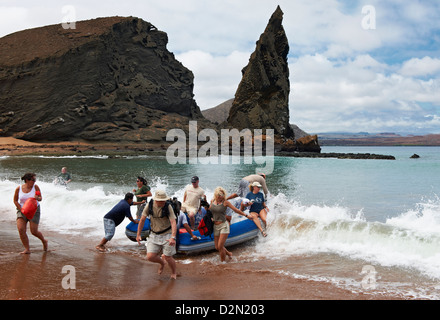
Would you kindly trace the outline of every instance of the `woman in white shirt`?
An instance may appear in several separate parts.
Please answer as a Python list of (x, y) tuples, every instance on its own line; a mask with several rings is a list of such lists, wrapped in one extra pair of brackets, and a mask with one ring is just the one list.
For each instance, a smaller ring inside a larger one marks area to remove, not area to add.
[(38, 229), (39, 222), (40, 218), (40, 207), (39, 202), (36, 212), (32, 219), (30, 220), (21, 212), (22, 207), (29, 198), (35, 198), (38, 202), (42, 201), (42, 198), (40, 188), (35, 184), (36, 180), (36, 174), (32, 173), (27, 173), (21, 178), (25, 183), (16, 188), (14, 196), (14, 203), (17, 209), (17, 228), (23, 245), (26, 249), (21, 254), (27, 254), (31, 253), (29, 245), (29, 240), (26, 232), (27, 226), (27, 222), (30, 222), (30, 230), (33, 235), (42, 241), (44, 251), (47, 251), (48, 246), (48, 242), (43, 235)]

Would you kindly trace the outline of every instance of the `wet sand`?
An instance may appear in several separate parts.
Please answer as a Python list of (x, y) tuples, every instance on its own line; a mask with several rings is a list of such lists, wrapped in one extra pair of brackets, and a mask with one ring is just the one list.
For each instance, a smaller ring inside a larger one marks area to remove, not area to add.
[[(41, 229), (49, 243), (49, 252), (44, 252), (40, 241), (28, 232), (32, 253), (28, 255), (19, 254), (23, 249), (14, 222), (1, 222), (0, 235), (0, 269), (9, 271), (0, 273), (0, 300), (179, 300), (198, 301), (221, 300), (337, 300), (358, 300), (395, 299), (395, 297), (374, 296), (355, 293), (339, 288), (327, 283), (289, 278), (278, 274), (247, 267), (238, 263), (221, 264), (203, 263), (198, 259), (188, 265), (186, 256), (176, 257), (179, 276), (177, 280), (170, 280), (170, 268), (166, 267), (162, 275), (157, 275), (158, 265), (144, 260), (144, 250), (135, 244), (132, 251), (111, 250), (107, 253), (98, 253), (90, 240), (78, 239)], [(73, 284), (75, 288), (65, 289)]]

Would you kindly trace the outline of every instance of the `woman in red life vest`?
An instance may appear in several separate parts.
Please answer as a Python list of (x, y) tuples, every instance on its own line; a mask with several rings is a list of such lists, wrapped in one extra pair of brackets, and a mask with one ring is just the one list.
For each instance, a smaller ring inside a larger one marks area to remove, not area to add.
[(30, 230), (33, 235), (42, 241), (44, 251), (47, 251), (48, 246), (48, 242), (38, 228), (40, 217), (40, 206), (38, 202), (34, 215), (28, 215), (27, 211), (25, 216), (21, 210), (28, 199), (35, 198), (39, 203), (42, 199), (40, 188), (35, 184), (36, 178), (36, 174), (32, 173), (27, 173), (21, 178), (25, 183), (16, 188), (14, 196), (14, 203), (17, 209), (17, 228), (23, 245), (25, 249), (22, 254), (30, 254), (29, 240), (26, 231), (28, 222), (30, 222)]

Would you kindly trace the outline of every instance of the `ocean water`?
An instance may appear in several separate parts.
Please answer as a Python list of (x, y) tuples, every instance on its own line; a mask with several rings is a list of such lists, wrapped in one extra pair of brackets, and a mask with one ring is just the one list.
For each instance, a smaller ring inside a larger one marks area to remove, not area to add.
[[(440, 147), (324, 147), (322, 152), (371, 153), (393, 155), (397, 160), (351, 160), (275, 157), (274, 172), (266, 177), (270, 192), (267, 236), (232, 249), (236, 257), (231, 263), (239, 267), (263, 270), (287, 277), (326, 282), (338, 287), (365, 294), (390, 294), (409, 299), (440, 299)], [(52, 230), (73, 237), (80, 237), (97, 243), (103, 236), (102, 217), (127, 193), (133, 190), (138, 175), (146, 178), (152, 190), (165, 189), (169, 195), (182, 199), (184, 190), (193, 175), (197, 175), (210, 200), (216, 186), (222, 186), (230, 193), (235, 191), (241, 178), (256, 171), (258, 164), (234, 164), (224, 165), (186, 164), (169, 165), (164, 157), (147, 156), (111, 158), (105, 156), (89, 157), (0, 157), (0, 223), (15, 220), (15, 209), (12, 201), (14, 190), (20, 183), (20, 177), (27, 172), (35, 172), (43, 195), (41, 230)], [(114, 251), (137, 251), (138, 245), (125, 238), (123, 222), (111, 243)], [(177, 258), (183, 263), (220, 263), (216, 252), (201, 255)], [(64, 165), (72, 175), (74, 181), (66, 188), (52, 184), (53, 180)], [(420, 159), (409, 159), (414, 153), (420, 155)]]

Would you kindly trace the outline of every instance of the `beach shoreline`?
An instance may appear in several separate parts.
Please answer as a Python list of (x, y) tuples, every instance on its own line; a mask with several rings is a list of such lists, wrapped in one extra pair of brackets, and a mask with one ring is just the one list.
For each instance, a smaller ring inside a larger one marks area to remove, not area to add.
[(0, 156), (19, 156), (28, 155), (61, 156), (77, 156), (100, 155), (118, 156), (144, 154), (147, 152), (150, 154), (165, 155), (166, 151), (165, 145), (161, 143), (131, 143), (123, 144), (116, 142), (109, 142), (93, 143), (81, 140), (73, 141), (49, 142), (31, 142), (11, 137), (0, 137)]
[[(154, 156), (166, 156), (168, 143), (127, 143), (123, 144), (117, 142), (93, 143), (79, 140), (75, 141), (53, 142), (37, 143), (9, 137), (0, 137), (0, 156), (98, 156), (105, 155), (111, 157), (138, 156), (147, 154)], [(294, 152), (278, 151), (273, 155), (284, 157), (315, 158), (359, 159), (382, 160), (396, 160), (393, 156), (387, 155), (371, 154), (335, 153), (299, 152)]]
[[(188, 263), (187, 256), (176, 256), (178, 280), (170, 280), (170, 270), (166, 267), (162, 275), (157, 274), (158, 266), (144, 259), (145, 251), (144, 246), (139, 247), (134, 243), (130, 252), (120, 251), (110, 243), (110, 253), (99, 253), (90, 239), (60, 234), (40, 228), (49, 242), (49, 252), (44, 252), (40, 241), (29, 233), (32, 254), (27, 255), (19, 254), (23, 249), (14, 222), (1, 220), (1, 227), (0, 263), (2, 270), (9, 270), (0, 274), (0, 300), (135, 300), (198, 301), (246, 301), (325, 300), (392, 300), (401, 298), (388, 295), (354, 293), (327, 283), (286, 277), (276, 273), (251, 268), (241, 263), (215, 263), (195, 261)], [(239, 249), (232, 252), (239, 255)], [(73, 284), (75, 288), (67, 288)]]

